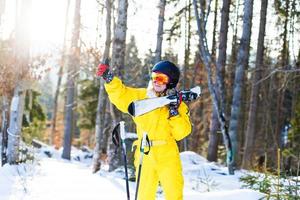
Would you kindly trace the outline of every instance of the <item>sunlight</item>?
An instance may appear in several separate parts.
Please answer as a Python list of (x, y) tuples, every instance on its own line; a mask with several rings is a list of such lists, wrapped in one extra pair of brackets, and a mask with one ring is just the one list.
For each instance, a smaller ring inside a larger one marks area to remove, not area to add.
[(31, 34), (31, 41), (34, 46), (38, 45), (49, 44), (53, 44), (55, 45), (63, 43), (64, 30), (66, 6), (66, 1), (62, 1), (56, 0), (49, 1), (33, 0), (32, 5), (31, 26), (30, 30)]

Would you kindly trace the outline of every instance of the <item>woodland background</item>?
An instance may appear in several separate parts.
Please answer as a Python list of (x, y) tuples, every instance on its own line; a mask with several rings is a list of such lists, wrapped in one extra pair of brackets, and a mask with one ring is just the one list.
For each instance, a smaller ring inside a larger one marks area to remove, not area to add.
[[(111, 143), (111, 133), (114, 126), (121, 120), (126, 121), (127, 132), (135, 132), (134, 125), (128, 115), (123, 115), (111, 105), (103, 88), (103, 82), (95, 76), (97, 65), (106, 58), (110, 58), (114, 72), (130, 87), (147, 87), (152, 66), (159, 60), (167, 59), (178, 64), (182, 72), (178, 89), (186, 89), (198, 85), (202, 87), (203, 93), (199, 100), (189, 103), (193, 131), (187, 139), (178, 143), (182, 151), (193, 151), (205, 156), (210, 161), (226, 163), (226, 150), (222, 134), (224, 122), (220, 121), (220, 114), (224, 114), (232, 143), (234, 156), (234, 167), (257, 170), (267, 169), (272, 172), (276, 169), (292, 174), (299, 174), (300, 150), (300, 2), (296, 0), (264, 0), (260, 1), (246, 0), (158, 0), (153, 7), (148, 7), (152, 14), (142, 19), (143, 25), (135, 27), (130, 26), (134, 16), (138, 11), (139, 2), (132, 0), (95, 0), (95, 7), (98, 17), (88, 21), (95, 25), (96, 36), (93, 43), (85, 41), (84, 37), (87, 33), (81, 12), (88, 1), (74, 0), (61, 1), (65, 8), (64, 29), (63, 41), (57, 53), (33, 53), (31, 46), (32, 39), (29, 29), (31, 10), (35, 0), (16, 0), (14, 10), (6, 11), (7, 0), (0, 0), (0, 29), (4, 29), (5, 13), (12, 12), (14, 17), (14, 26), (8, 37), (0, 36), (0, 75), (1, 147), (2, 163), (18, 164), (29, 158), (25, 147), (36, 139), (63, 149), (62, 158), (70, 159), (72, 145), (80, 147), (87, 146), (94, 149), (94, 157), (93, 172), (98, 171), (102, 162), (109, 162), (110, 171), (121, 165), (120, 156), (114, 152), (116, 147)], [(155, 44), (155, 48), (148, 47), (136, 41), (136, 35), (130, 35), (126, 32), (133, 28), (143, 34), (145, 24), (155, 32), (151, 38), (144, 38)], [(156, 24), (148, 23), (149, 18), (156, 18)], [(140, 53), (140, 49), (148, 49), (147, 53)]]

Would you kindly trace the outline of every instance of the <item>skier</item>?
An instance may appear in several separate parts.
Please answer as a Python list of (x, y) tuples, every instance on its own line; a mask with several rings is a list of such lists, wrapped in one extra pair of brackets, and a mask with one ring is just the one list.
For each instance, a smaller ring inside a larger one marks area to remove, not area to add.
[[(187, 106), (183, 101), (182, 103), (179, 95), (176, 103), (171, 103), (170, 105), (159, 108), (137, 117), (133, 117), (137, 130), (138, 139), (135, 144), (139, 150), (140, 148), (143, 133), (147, 133), (150, 141), (149, 146), (150, 151), (143, 159), (138, 196), (138, 200), (154, 200), (159, 182), (162, 187), (167, 200), (183, 200), (183, 187), (184, 183), (181, 164), (178, 147), (176, 142), (183, 139), (191, 133), (191, 123), (189, 117), (189, 111)], [(108, 94), (110, 100), (121, 112), (128, 113), (128, 107), (131, 102), (138, 100), (174, 94), (178, 94), (176, 90), (176, 86), (179, 80), (180, 72), (177, 66), (173, 63), (169, 61), (160, 61), (153, 66), (152, 70), (151, 79), (147, 88), (134, 88), (125, 86), (120, 79), (116, 77), (110, 69), (109, 65), (101, 63), (98, 67), (97, 76), (101, 76), (105, 81), (105, 88)], [(136, 150), (134, 163), (137, 170), (139, 165), (140, 151)]]

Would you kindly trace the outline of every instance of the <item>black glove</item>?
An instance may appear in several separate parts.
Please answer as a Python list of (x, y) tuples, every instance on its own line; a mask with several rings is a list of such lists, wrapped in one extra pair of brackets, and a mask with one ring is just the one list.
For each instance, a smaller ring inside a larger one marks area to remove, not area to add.
[(176, 100), (176, 102), (173, 102), (169, 104), (169, 118), (175, 116), (179, 115), (178, 108), (181, 102), (180, 94), (175, 90), (177, 89), (173, 88), (167, 91), (167, 95), (173, 95)]

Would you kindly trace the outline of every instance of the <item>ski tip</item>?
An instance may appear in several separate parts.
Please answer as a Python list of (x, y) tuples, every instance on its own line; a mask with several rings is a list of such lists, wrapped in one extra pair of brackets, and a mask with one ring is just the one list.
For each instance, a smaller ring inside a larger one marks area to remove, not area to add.
[(191, 89), (192, 92), (197, 94), (199, 97), (201, 93), (201, 87), (199, 86), (197, 86)]
[(135, 111), (134, 102), (131, 102), (128, 107), (128, 113), (133, 116), (135, 116)]

